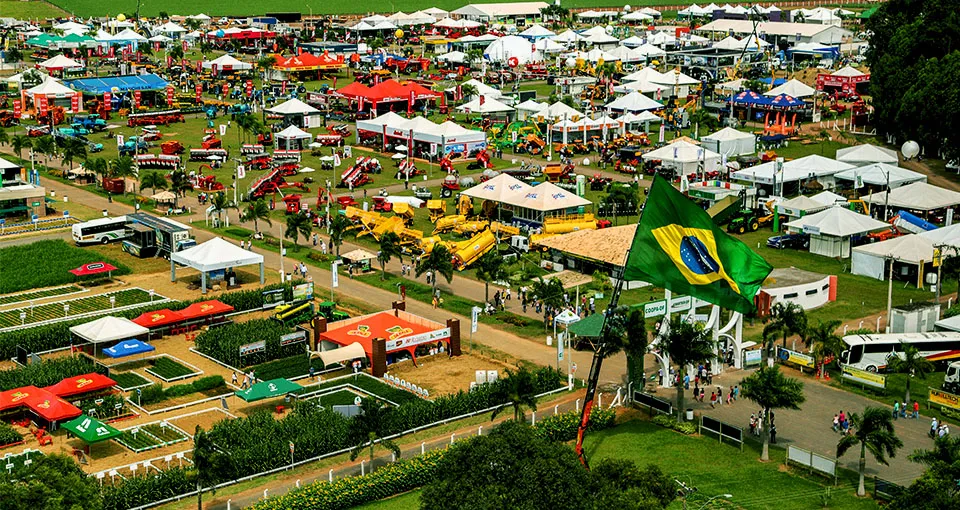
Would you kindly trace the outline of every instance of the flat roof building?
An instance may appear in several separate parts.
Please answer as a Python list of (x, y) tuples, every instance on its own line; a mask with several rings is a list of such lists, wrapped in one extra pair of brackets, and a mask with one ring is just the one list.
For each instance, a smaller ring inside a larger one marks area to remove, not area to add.
[[(838, 26), (807, 23), (773, 22), (759, 22), (756, 27), (756, 32), (762, 39), (774, 44), (783, 41), (793, 44), (805, 42), (837, 45), (853, 36), (852, 32)], [(725, 37), (730, 35), (741, 36), (753, 35), (754, 25), (752, 21), (746, 20), (722, 19), (705, 24), (696, 30), (705, 34), (713, 34)]]
[(537, 17), (541, 16), (541, 9), (548, 7), (550, 5), (545, 2), (513, 2), (509, 3), (470, 4), (450, 12), (454, 17), (486, 22), (493, 21), (502, 21), (510, 19)]

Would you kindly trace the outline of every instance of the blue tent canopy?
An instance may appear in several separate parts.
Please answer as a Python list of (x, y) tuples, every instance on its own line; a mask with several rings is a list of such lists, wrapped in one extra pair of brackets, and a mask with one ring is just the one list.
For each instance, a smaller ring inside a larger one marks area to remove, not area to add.
[(742, 106), (746, 106), (761, 109), (793, 109), (805, 107), (805, 102), (784, 94), (771, 97), (762, 95), (752, 91), (743, 91), (733, 96), (732, 101), (735, 105)]
[(157, 75), (151, 74), (146, 74), (142, 75), (135, 75), (114, 77), (94, 78), (87, 78), (68, 81), (66, 85), (75, 90), (90, 94), (102, 94), (106, 92), (112, 92), (115, 88), (120, 92), (155, 90), (162, 90), (167, 87), (168, 83)]
[[(777, 86), (781, 85), (787, 81), (785, 78), (778, 78), (773, 81), (773, 86)], [(763, 83), (769, 85), (771, 82), (771, 78), (769, 77), (762, 77), (757, 80)]]
[(130, 340), (121, 341), (112, 347), (104, 349), (103, 353), (113, 358), (117, 358), (153, 351), (155, 350), (155, 347), (138, 340), (132, 339)]

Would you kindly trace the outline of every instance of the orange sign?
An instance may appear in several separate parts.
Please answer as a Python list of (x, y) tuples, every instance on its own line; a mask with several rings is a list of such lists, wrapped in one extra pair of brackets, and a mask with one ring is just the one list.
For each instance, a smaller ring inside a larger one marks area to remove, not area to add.
[(49, 409), (51, 407), (51, 403), (50, 400), (45, 400), (41, 403), (36, 405), (37, 408), (45, 409)]
[(151, 316), (151, 322), (157, 322), (162, 320), (166, 318), (166, 315), (162, 314), (156, 313)]
[(95, 382), (91, 379), (85, 378), (79, 378), (76, 382), (76, 386), (78, 389), (86, 386)]
[(25, 392), (17, 392), (12, 395), (11, 401), (13, 402), (17, 402), (24, 399), (29, 397), (30, 394)]
[(410, 328), (408, 328), (397, 325), (385, 330), (390, 333), (389, 340), (394, 340), (401, 337), (412, 334), (413, 330)]
[(353, 336), (357, 336), (365, 338), (370, 337), (371, 333), (369, 326), (363, 325), (359, 325), (356, 329), (348, 331), (347, 334)]

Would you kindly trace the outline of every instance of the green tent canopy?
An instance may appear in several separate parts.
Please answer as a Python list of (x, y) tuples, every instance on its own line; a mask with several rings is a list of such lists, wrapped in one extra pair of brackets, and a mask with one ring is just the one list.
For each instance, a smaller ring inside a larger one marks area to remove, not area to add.
[(601, 333), (603, 325), (604, 317), (603, 313), (595, 313), (581, 320), (570, 325), (568, 329), (569, 333), (582, 337), (599, 337)]
[(62, 427), (75, 435), (85, 442), (91, 444), (111, 439), (121, 435), (120, 431), (96, 419), (90, 417), (84, 414), (82, 414), (73, 420), (62, 425)]
[(247, 402), (251, 402), (286, 394), (301, 389), (302, 386), (282, 378), (275, 379), (255, 384), (246, 390), (236, 391), (235, 394)]
[(868, 19), (872, 17), (879, 9), (879, 6), (874, 6), (860, 13), (857, 17), (861, 19)]

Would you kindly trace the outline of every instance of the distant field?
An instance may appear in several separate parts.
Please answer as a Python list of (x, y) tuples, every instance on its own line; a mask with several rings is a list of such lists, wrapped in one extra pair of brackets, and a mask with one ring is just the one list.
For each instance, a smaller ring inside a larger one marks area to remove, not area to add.
[(39, 19), (59, 17), (67, 14), (65, 11), (49, 3), (40, 1), (0, 0), (0, 14), (4, 17), (11, 17), (19, 19)]
[[(447, 10), (454, 10), (471, 2), (466, 0), (397, 0), (390, 2), (363, 0), (359, 2), (330, 2), (326, 0), (274, 0), (264, 3), (249, 3), (214, 0), (200, 3), (186, 0), (168, 0), (164, 2), (144, 2), (141, 8), (141, 15), (156, 16), (161, 10), (171, 14), (189, 15), (202, 12), (209, 15), (245, 15), (262, 14), (266, 12), (297, 12), (319, 14), (344, 14), (373, 12), (386, 13), (398, 11), (411, 12), (432, 7), (437, 7)], [(110, 0), (54, 0), (53, 4), (82, 16), (91, 16), (114, 15), (120, 12), (131, 12), (135, 7), (137, 2)], [(612, 0), (566, 0), (563, 5), (568, 8), (593, 7), (622, 7), (625, 3)], [(644, 0), (629, 5), (636, 7), (693, 3), (689, 1), (665, 0)], [(483, 3), (504, 3), (508, 0), (483, 0)], [(4, 9), (8, 3), (20, 3), (3, 1)]]

